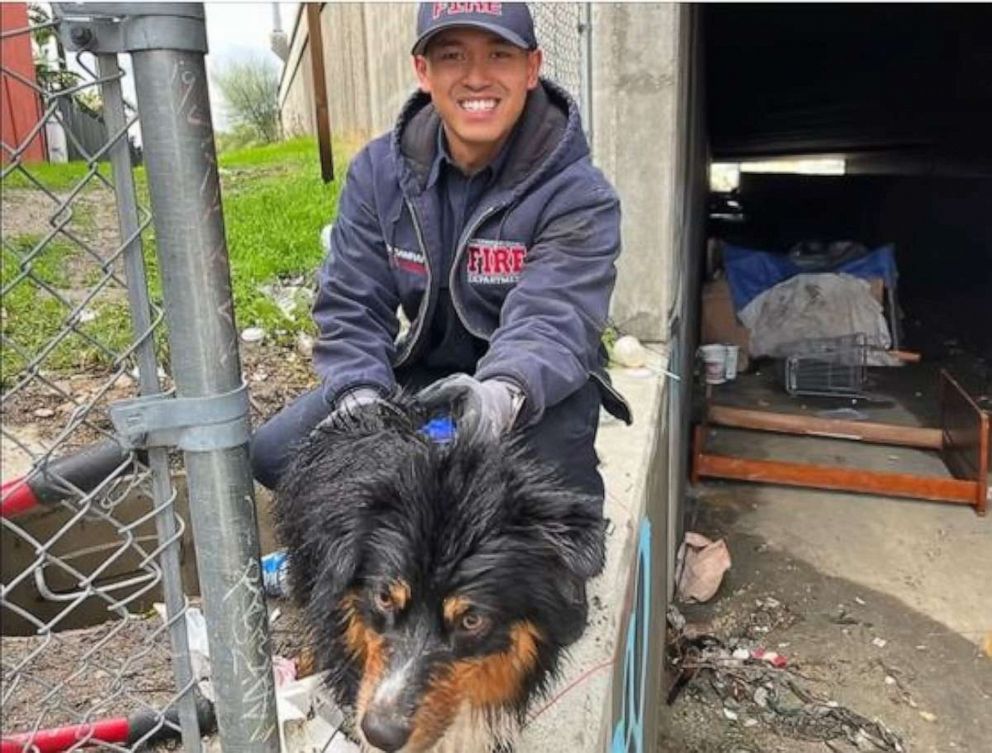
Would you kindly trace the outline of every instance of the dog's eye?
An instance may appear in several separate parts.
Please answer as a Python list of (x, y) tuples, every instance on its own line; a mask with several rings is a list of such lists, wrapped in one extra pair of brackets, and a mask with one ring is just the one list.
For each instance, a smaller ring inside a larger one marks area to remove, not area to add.
[(380, 611), (386, 613), (392, 612), (395, 608), (395, 602), (393, 596), (388, 588), (383, 587), (376, 590), (373, 595), (374, 606)]
[(459, 626), (461, 630), (471, 633), (478, 633), (484, 630), (487, 623), (486, 618), (479, 614), (474, 612), (468, 612), (461, 616), (459, 620)]

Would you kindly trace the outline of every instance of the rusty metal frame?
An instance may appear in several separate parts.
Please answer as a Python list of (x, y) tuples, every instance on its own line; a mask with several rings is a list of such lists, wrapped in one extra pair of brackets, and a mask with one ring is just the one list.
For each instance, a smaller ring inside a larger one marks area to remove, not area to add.
[[(695, 427), (693, 440), (692, 483), (704, 476), (755, 482), (883, 495), (969, 505), (984, 517), (988, 508), (990, 431), (989, 417), (945, 370), (941, 370), (939, 384), (941, 428), (908, 427), (889, 424), (823, 419), (721, 406), (709, 406), (707, 420)], [(926, 476), (837, 467), (818, 464), (752, 459), (712, 454), (704, 451), (709, 424), (747, 429), (917, 448), (938, 451), (953, 477)]]

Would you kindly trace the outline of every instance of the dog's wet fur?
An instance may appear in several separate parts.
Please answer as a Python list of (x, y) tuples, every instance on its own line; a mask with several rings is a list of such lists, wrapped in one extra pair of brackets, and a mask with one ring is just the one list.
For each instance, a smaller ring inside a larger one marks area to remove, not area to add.
[(584, 584), (604, 566), (605, 525), (598, 500), (564, 488), (550, 469), (531, 460), (519, 438), (491, 441), (457, 437), (447, 445), (434, 443), (418, 432), (428, 417), (410, 397), (394, 396), (387, 405), (370, 406), (319, 426), (299, 449), (276, 494), (276, 529), (288, 551), (291, 594), (304, 611), (317, 671), (328, 671), (328, 684), (339, 705), (354, 711), (356, 732), (365, 749), (416, 753), (448, 751), (471, 753), (509, 749), (531, 703), (549, 687), (566, 647), (581, 635), (588, 619)]

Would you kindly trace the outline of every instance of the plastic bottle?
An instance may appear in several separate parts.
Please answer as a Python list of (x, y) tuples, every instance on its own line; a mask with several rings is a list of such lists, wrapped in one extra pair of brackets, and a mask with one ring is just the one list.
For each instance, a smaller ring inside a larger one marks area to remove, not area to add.
[(288, 558), (285, 550), (279, 550), (261, 557), (261, 564), (263, 588), (268, 596), (281, 598), (289, 596), (288, 583)]

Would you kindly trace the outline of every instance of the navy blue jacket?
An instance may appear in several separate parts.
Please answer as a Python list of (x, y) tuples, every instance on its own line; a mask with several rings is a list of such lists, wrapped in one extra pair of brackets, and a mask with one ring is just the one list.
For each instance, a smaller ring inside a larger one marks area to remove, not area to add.
[[(537, 423), (545, 409), (568, 397), (593, 377), (599, 384), (606, 408), (629, 422), (628, 406), (609, 386), (602, 365), (600, 340), (606, 321), (620, 245), (620, 210), (618, 197), (600, 171), (592, 166), (576, 103), (559, 86), (544, 80), (529, 96), (504, 167), (467, 224), (456, 251), (448, 281), (454, 306), (467, 331), (490, 343), (474, 374), (478, 380), (504, 376), (522, 386), (526, 397), (520, 424)], [(440, 120), (427, 94), (417, 93), (407, 102), (392, 133), (373, 140), (351, 162), (331, 237), (331, 251), (321, 270), (313, 315), (319, 330), (313, 359), (329, 404), (347, 390), (368, 385), (386, 393), (395, 386), (394, 369), (414, 362), (425, 345), (438, 296), (441, 262), (439, 192), (425, 189), (436, 150)], [(399, 338), (399, 306), (411, 325)]]

